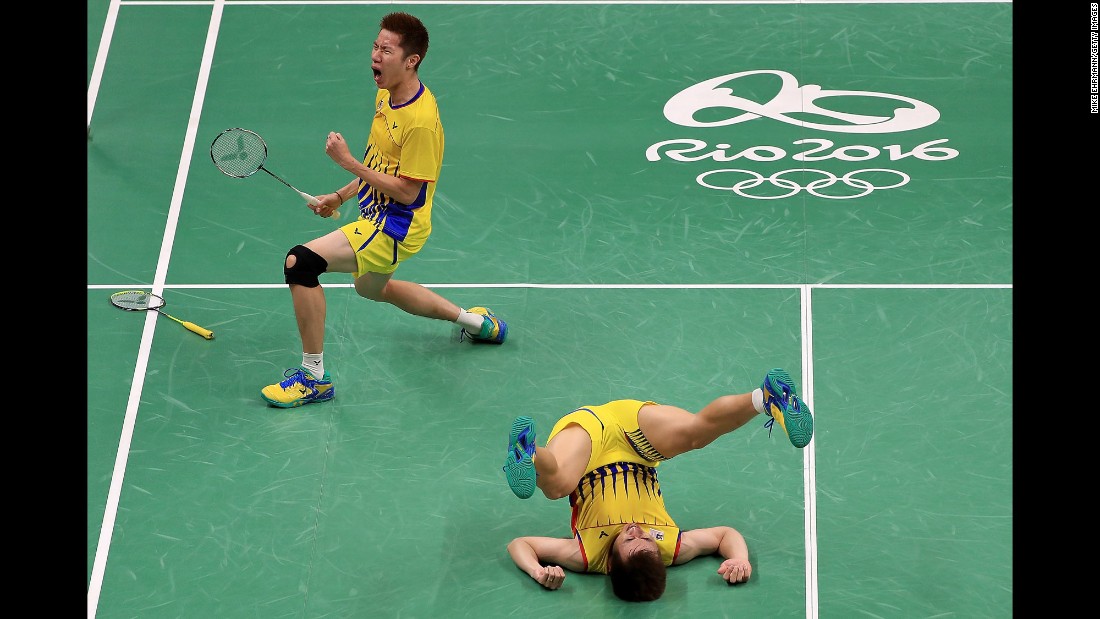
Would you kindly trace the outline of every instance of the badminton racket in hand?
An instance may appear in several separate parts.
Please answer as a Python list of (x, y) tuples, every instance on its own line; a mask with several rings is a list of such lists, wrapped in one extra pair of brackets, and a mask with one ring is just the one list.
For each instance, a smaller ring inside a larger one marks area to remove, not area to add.
[[(210, 148), (211, 158), (216, 167), (227, 176), (238, 178), (246, 178), (262, 170), (294, 191), (314, 206), (321, 206), (322, 202), (317, 198), (298, 189), (263, 166), (267, 158), (267, 145), (261, 136), (251, 130), (240, 128), (232, 128), (222, 131), (213, 141)], [(339, 217), (339, 212), (335, 210), (331, 213), (331, 217)]]
[(213, 332), (191, 322), (183, 321), (160, 310), (165, 304), (165, 300), (158, 295), (139, 290), (127, 290), (113, 293), (110, 298), (111, 303), (117, 307), (129, 311), (138, 311), (153, 310), (180, 324), (189, 330), (209, 340), (214, 338)]

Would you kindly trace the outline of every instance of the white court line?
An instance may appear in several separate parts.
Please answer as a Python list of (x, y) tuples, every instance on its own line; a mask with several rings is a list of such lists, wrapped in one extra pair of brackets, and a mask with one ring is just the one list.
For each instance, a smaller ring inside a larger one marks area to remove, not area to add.
[[(595, 5), (763, 5), (863, 4), (871, 3), (878, 4), (954, 4), (963, 3), (1010, 4), (1014, 0), (464, 0), (404, 0), (400, 5), (469, 5), (473, 6), (548, 5), (570, 6)], [(295, 6), (346, 5), (394, 5), (393, 0), (271, 0), (264, 2), (245, 0), (241, 1), (225, 0), (224, 5), (247, 6), (262, 6), (289, 5)], [(121, 5), (148, 6), (198, 6), (214, 4), (214, 0), (124, 0)]]
[(105, 21), (104, 28), (90, 80), (88, 93), (87, 112), (88, 130), (90, 131), (93, 110), (101, 83), (103, 71), (118, 16), (119, 0), (112, 0)]
[[(600, 284), (536, 283), (421, 283), (428, 288), (468, 288), (479, 289), (502, 288), (537, 289), (704, 289), (792, 289), (813, 288), (830, 289), (1011, 289), (1013, 285), (1004, 283), (984, 284), (965, 284), (959, 283), (937, 284), (720, 284)], [(286, 283), (266, 283), (264, 284), (179, 284), (162, 286), (165, 289), (281, 289), (286, 287)], [(121, 284), (89, 284), (86, 289), (143, 289), (151, 286), (131, 283)], [(322, 282), (326, 288), (353, 288), (353, 283), (332, 283)]]
[[(149, 356), (158, 317), (156, 312), (148, 312), (141, 340), (111, 481), (89, 584), (87, 613), (89, 619), (93, 619), (96, 615), (126, 467), (148, 364)], [(152, 289), (153, 294), (162, 295), (174, 240), (206, 90), (216, 42), (224, 6), (224, 1), (214, 1), (210, 23), (184, 142)], [(101, 71), (107, 55), (107, 48), (102, 41), (95, 66)], [(96, 91), (89, 87), (89, 130)], [(119, 0), (113, 0), (108, 16), (117, 16)], [(109, 41), (110, 33), (106, 31), (102, 40)], [(114, 21), (113, 17), (107, 21), (113, 30)], [(98, 78), (94, 85), (98, 88)]]
[[(817, 619), (819, 610), (818, 563), (816, 496), (816, 437), (803, 448), (804, 456), (804, 502), (806, 565), (806, 611), (808, 619)], [(803, 286), (801, 293), (801, 304), (802, 378), (799, 384), (802, 392), (801, 396), (814, 416), (816, 429), (817, 411), (813, 403), (813, 393), (814, 379), (813, 373), (812, 286)]]

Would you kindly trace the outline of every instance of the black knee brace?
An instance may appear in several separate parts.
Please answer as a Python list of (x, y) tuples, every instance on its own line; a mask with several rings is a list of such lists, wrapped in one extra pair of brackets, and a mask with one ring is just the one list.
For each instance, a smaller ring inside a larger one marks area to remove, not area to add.
[(308, 248), (302, 245), (296, 245), (288, 251), (287, 258), (293, 256), (297, 259), (292, 267), (286, 267), (284, 261), (284, 275), (286, 284), (296, 284), (312, 288), (319, 286), (318, 274), (326, 272), (328, 264), (326, 260)]

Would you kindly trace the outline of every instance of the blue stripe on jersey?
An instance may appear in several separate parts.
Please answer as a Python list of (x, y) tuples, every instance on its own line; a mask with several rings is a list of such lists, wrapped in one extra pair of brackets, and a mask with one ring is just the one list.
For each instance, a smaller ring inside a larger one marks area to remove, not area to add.
[(359, 193), (363, 199), (359, 206), (361, 215), (367, 220), (375, 222), (383, 221), (383, 231), (398, 241), (403, 241), (407, 236), (414, 214), (414, 210), (424, 205), (426, 201), (428, 184), (424, 182), (415, 200), (409, 205), (401, 204), (387, 197), (384, 203), (378, 205), (382, 194), (366, 183)]

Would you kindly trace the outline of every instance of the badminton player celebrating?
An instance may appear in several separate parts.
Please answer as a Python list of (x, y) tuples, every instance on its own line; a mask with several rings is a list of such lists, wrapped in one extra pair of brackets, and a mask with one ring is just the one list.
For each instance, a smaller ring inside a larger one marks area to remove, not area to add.
[(427, 52), (430, 38), (421, 20), (401, 11), (383, 16), (371, 56), (371, 69), (378, 88), (371, 127), (362, 160), (355, 159), (341, 133), (328, 133), (325, 154), (355, 177), (334, 192), (317, 196), (320, 204), (306, 203), (318, 216), (329, 217), (346, 201), (355, 197), (359, 212), (357, 220), (289, 250), (284, 263), (285, 280), (290, 290), (303, 351), (300, 366), (287, 369), (282, 380), (261, 389), (262, 398), (275, 407), (293, 407), (332, 399), (336, 392), (323, 358), (326, 298), (317, 276), (326, 272), (352, 273), (357, 294), (370, 300), (391, 304), (410, 314), (456, 323), (473, 342), (504, 343), (508, 325), (483, 306), (463, 309), (420, 284), (391, 278), (399, 264), (422, 249), (431, 232), (432, 203), (440, 173), (444, 149), (444, 134), (434, 94), (420, 80), (418, 70)]

